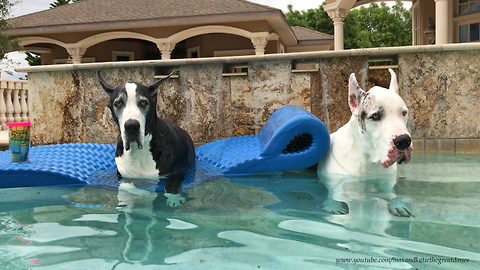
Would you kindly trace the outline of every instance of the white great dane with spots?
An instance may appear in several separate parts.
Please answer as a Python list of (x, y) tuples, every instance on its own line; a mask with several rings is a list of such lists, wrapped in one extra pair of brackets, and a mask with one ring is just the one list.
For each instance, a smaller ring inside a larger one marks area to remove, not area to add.
[(397, 164), (406, 163), (410, 161), (412, 150), (412, 140), (407, 127), (408, 108), (398, 93), (398, 84), (396, 76), (393, 70), (389, 69), (391, 76), (389, 89), (377, 86), (372, 87), (367, 93), (360, 88), (354, 74), (350, 74), (348, 101), (352, 114), (350, 121), (335, 132), (331, 134), (331, 144), (328, 153), (318, 164), (317, 171), (319, 178), (323, 179), (329, 192), (328, 198), (324, 203), (324, 209), (330, 213), (341, 214), (347, 214), (349, 210), (347, 204), (339, 200), (343, 194), (342, 184), (349, 179), (355, 179), (355, 176), (361, 176), (382, 174), (382, 182), (377, 188), (386, 195), (385, 199), (389, 201), (389, 209), (392, 214), (402, 216), (412, 216), (412, 212), (404, 201), (397, 199), (393, 189), (397, 179)]

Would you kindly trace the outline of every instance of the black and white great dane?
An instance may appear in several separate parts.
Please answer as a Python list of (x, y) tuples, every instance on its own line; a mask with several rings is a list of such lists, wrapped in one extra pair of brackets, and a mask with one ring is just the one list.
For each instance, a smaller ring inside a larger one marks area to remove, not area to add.
[[(156, 81), (148, 87), (130, 80), (116, 87), (106, 82), (98, 70), (97, 77), (104, 91), (110, 97), (108, 105), (113, 118), (119, 129), (120, 135), (117, 139), (115, 158), (117, 173), (123, 178), (156, 178), (167, 177), (165, 188), (165, 194), (169, 206), (177, 206), (185, 200), (180, 195), (181, 184), (185, 177), (184, 171), (195, 164), (194, 144), (187, 132), (171, 121), (158, 117), (155, 98), (159, 85), (171, 75)], [(143, 193), (134, 187), (134, 181), (122, 181), (119, 188), (134, 193)]]
[(331, 213), (342, 214), (348, 213), (348, 204), (338, 201), (343, 194), (342, 185), (347, 177), (341, 176), (360, 176), (380, 174), (385, 174), (379, 189), (388, 195), (389, 209), (393, 214), (401, 216), (411, 216), (412, 212), (407, 204), (400, 200), (396, 199), (393, 188), (397, 180), (397, 164), (406, 163), (410, 161), (412, 150), (412, 140), (407, 127), (408, 108), (398, 93), (398, 84), (395, 72), (389, 68), (391, 76), (389, 89), (377, 86), (373, 87), (367, 92), (360, 88), (354, 74), (350, 74), (348, 100), (352, 115), (349, 122), (332, 134), (330, 148), (327, 154), (318, 164), (317, 173), (320, 179), (324, 179), (326, 186), (329, 190), (329, 196), (324, 205), (324, 209)]

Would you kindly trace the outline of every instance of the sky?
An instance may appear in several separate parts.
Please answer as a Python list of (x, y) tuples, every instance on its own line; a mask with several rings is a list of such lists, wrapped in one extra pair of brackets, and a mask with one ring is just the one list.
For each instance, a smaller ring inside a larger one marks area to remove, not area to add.
[[(316, 8), (324, 2), (323, 0), (317, 0), (319, 1), (311, 0), (249, 0), (249, 1), (270, 6), (273, 7), (278, 8), (285, 12), (288, 11), (287, 6), (290, 4), (292, 4), (294, 10), (306, 10), (312, 8)], [(50, 9), (50, 3), (52, 3), (56, 0), (18, 0), (21, 2), (14, 6), (11, 15), (15, 17), (43, 10)], [(17, 63), (12, 66), (26, 66), (29, 64), (25, 60), (25, 55), (19, 52), (16, 52), (8, 54), (9, 59)], [(17, 73), (13, 71), (13, 67), (8, 68), (14, 73), (12, 76), (4, 72), (5, 68), (4, 63), (0, 66), (2, 70), (1, 75), (2, 78), (16, 78), (25, 77), (25, 73)], [(408, 8), (410, 5), (404, 5)]]

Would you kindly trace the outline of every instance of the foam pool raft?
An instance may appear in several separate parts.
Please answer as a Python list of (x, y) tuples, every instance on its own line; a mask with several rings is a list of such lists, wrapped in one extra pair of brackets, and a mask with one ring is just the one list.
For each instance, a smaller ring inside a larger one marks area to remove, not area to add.
[[(289, 105), (279, 109), (272, 114), (258, 135), (251, 135), (229, 138), (209, 143), (196, 148), (196, 166), (186, 171), (186, 179), (182, 185), (184, 189), (213, 178), (296, 170), (307, 168), (317, 163), (327, 153), (330, 142), (329, 132), (323, 122), (316, 117), (300, 107)], [(79, 143), (81, 144), (62, 144), (32, 147), (29, 153), (29, 161), (21, 163), (12, 163), (9, 151), (0, 152), (0, 188), (39, 186), (95, 185), (114, 188), (118, 186), (118, 179), (114, 159), (115, 145), (106, 144)], [(163, 189), (162, 185), (156, 185), (157, 190)]]

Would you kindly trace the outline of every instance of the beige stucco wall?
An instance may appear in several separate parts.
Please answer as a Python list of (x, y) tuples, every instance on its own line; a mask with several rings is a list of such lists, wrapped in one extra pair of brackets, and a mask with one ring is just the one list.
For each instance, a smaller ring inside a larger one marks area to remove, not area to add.
[[(112, 61), (111, 50), (123, 51), (134, 51), (136, 60), (143, 60), (147, 51), (151, 51), (159, 53), (157, 46), (151, 42), (139, 40), (114, 39), (114, 40), (105, 41), (89, 47), (83, 57), (93, 57), (98, 62), (103, 62)], [(250, 39), (240, 36), (218, 33), (220, 34), (206, 34), (189, 38), (185, 41), (188, 43), (199, 43), (195, 46), (200, 46), (202, 57), (209, 56), (213, 56), (213, 50), (226, 50), (255, 49)], [(154, 38), (167, 38), (172, 35), (202, 25), (176, 25), (178, 26), (158, 27), (147, 27), (119, 29), (118, 31), (137, 33), (147, 35)], [(95, 35), (105, 33), (108, 29), (104, 31), (89, 31), (66, 33), (60, 33), (40, 34), (36, 37), (42, 37), (54, 39), (66, 43), (74, 43)], [(233, 27), (251, 32), (265, 32), (274, 33), (275, 31), (267, 21), (253, 21), (248, 22), (238, 22), (222, 23), (221, 26)], [(51, 53), (42, 53), (42, 64), (49, 65), (53, 63), (53, 59), (64, 59), (68, 58), (68, 54), (65, 48), (52, 44), (31, 44), (30, 46), (51, 49)], [(265, 53), (277, 53), (279, 50), (278, 41), (274, 40), (270, 40), (266, 47)], [(187, 46), (187, 49), (194, 46)], [(20, 40), (23, 37), (19, 36)]]
[[(247, 38), (230, 34), (206, 34), (192, 37), (184, 41), (185, 44), (177, 44), (176, 49), (183, 50), (181, 53), (186, 57), (188, 49), (198, 46), (200, 49), (200, 57), (213, 57), (215, 51), (234, 50), (251, 50), (254, 55), (254, 47), (251, 40)], [(159, 50), (155, 44), (147, 41), (143, 41), (132, 39), (130, 40), (122, 39), (120, 40), (110, 40), (99, 43), (88, 48), (82, 58), (93, 58), (97, 62), (108, 62), (112, 61), (112, 51), (118, 51), (133, 52), (135, 56), (135, 60), (146, 60), (147, 53), (159, 55), (157, 59), (161, 59)], [(53, 44), (45, 45), (51, 49), (51, 53), (41, 53), (41, 62), (45, 65), (51, 65), (55, 59), (68, 59), (68, 53), (65, 48)], [(279, 50), (279, 40), (270, 40), (265, 48), (265, 54), (277, 53)], [(318, 46), (314, 48), (305, 48), (308, 50), (315, 50)], [(174, 54), (171, 58), (175, 58)]]
[[(189, 24), (182, 25), (170, 25), (166, 27), (151, 26), (131, 28), (125, 28), (114, 30), (117, 31), (121, 31), (138, 33), (148, 35), (155, 38), (166, 38), (172, 35), (191, 28), (197, 27), (203, 25)], [(74, 43), (91, 36), (108, 32), (107, 30), (112, 30), (110, 29), (103, 30), (86, 31), (67, 33), (57, 33), (39, 34), (39, 36), (55, 39), (67, 43)], [(239, 21), (239, 22), (222, 23), (218, 25), (240, 28), (252, 32), (274, 32), (274, 30), (267, 21), (255, 21), (243, 22)]]
[[(253, 45), (250, 39), (239, 36), (227, 34), (207, 34), (204, 35), (193, 37), (186, 40), (186, 51), (187, 49), (199, 46), (200, 50), (200, 57), (214, 57), (214, 51), (237, 50), (252, 50), (252, 55), (255, 54)], [(265, 49), (265, 53), (277, 53), (277, 41), (273, 40), (270, 40), (267, 45)]]
[[(421, 34), (420, 35), (420, 45), (424, 45), (427, 44), (426, 37), (425, 39), (424, 31), (428, 26), (428, 18), (433, 18), (435, 21), (435, 4), (434, 0), (421, 0), (423, 1), (416, 0), (418, 1), (413, 1), (412, 10), (412, 12), (414, 8), (419, 8), (420, 12), (420, 17), (419, 26)], [(412, 13), (412, 16), (416, 15)]]

